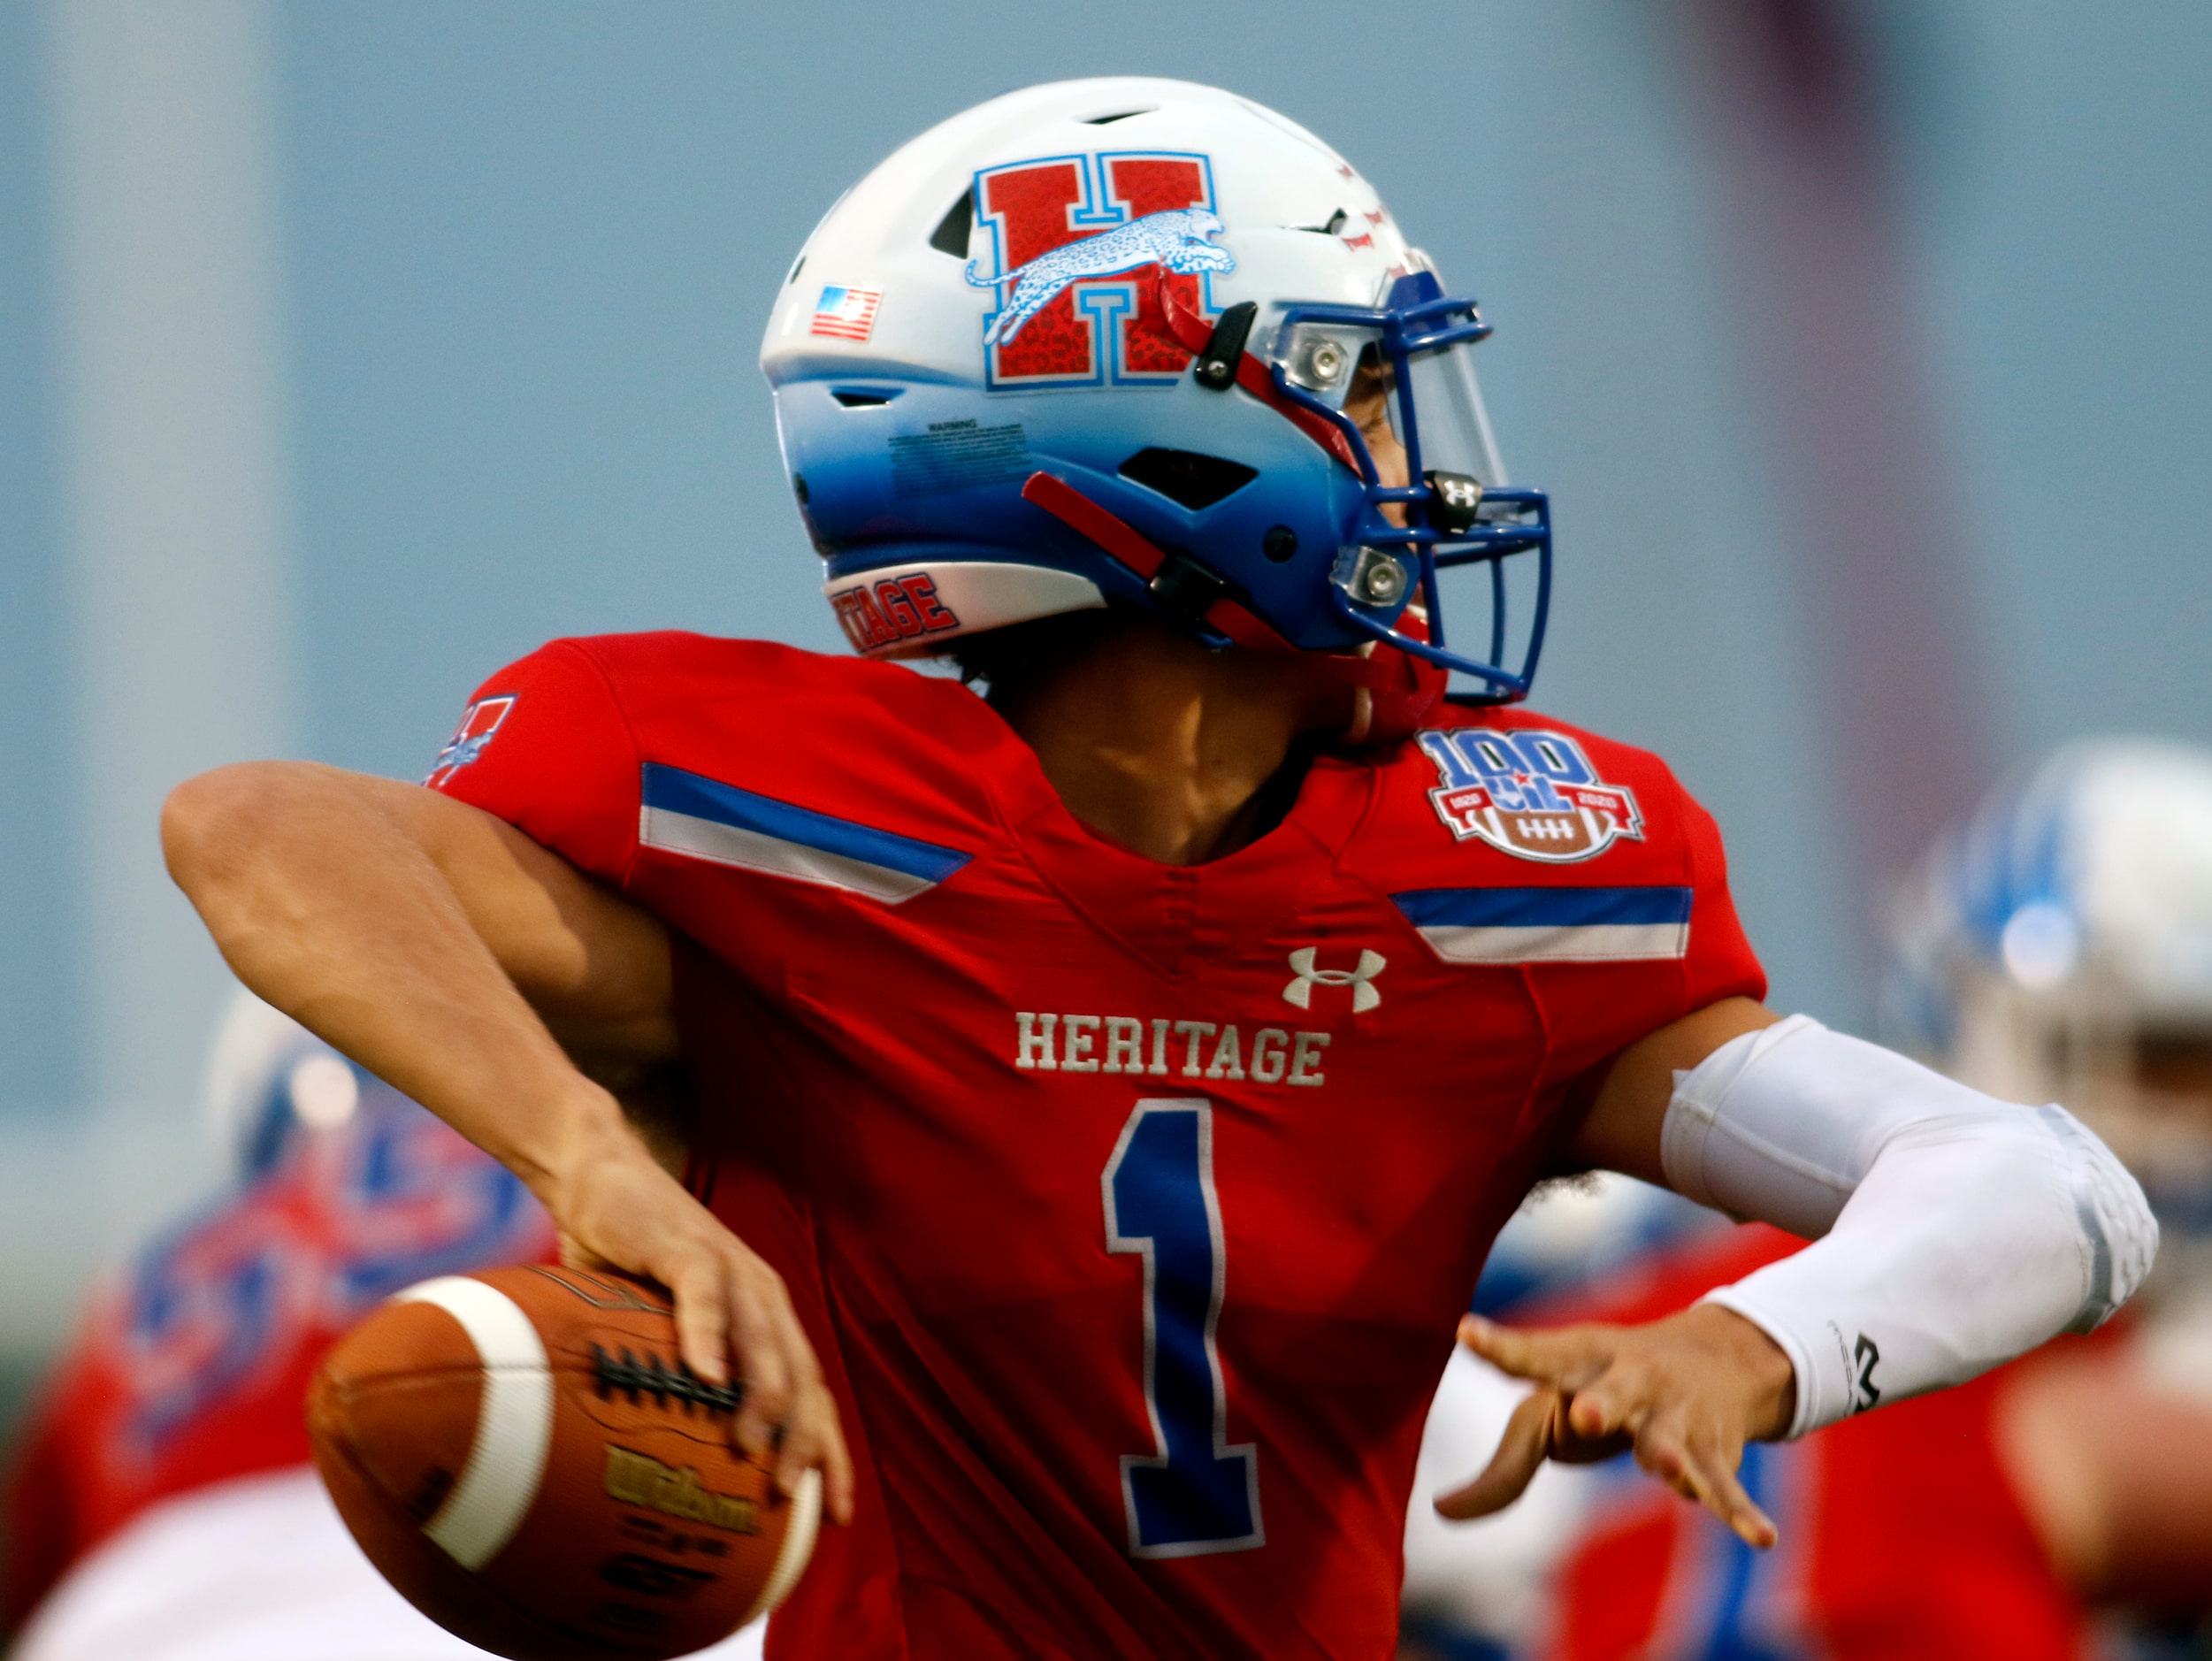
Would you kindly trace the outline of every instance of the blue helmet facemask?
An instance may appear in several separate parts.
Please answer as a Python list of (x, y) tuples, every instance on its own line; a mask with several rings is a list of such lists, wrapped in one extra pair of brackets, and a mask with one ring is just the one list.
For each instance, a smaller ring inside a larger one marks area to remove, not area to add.
[[(1395, 279), (1382, 306), (1292, 305), (1283, 310), (1267, 368), (1273, 388), (1285, 403), (1326, 421), (1341, 436), (1363, 480), (1366, 501), (1353, 538), (1342, 548), (1330, 576), (1329, 605), (1338, 617), (1365, 636), (1481, 682), (1481, 690), (1454, 694), (1455, 701), (1512, 702), (1527, 696), (1542, 646), (1550, 600), (1551, 542), (1548, 497), (1542, 491), (1496, 485), (1500, 469), (1465, 352), (1492, 332), (1471, 299), (1446, 296), (1434, 274), (1419, 271)], [(1454, 647), (1448, 636), (1438, 573), (1471, 563), (1489, 566), (1491, 608), (1489, 639), (1481, 656)], [(1385, 484), (1361, 426), (1344, 410), (1363, 366), (1383, 376), (1391, 431), (1405, 454), (1407, 484)], [(1523, 552), (1536, 557), (1536, 589), (1518, 668), (1506, 667), (1508, 606), (1504, 561)], [(1409, 603), (1417, 594), (1427, 623), (1426, 639), (1400, 626)]]

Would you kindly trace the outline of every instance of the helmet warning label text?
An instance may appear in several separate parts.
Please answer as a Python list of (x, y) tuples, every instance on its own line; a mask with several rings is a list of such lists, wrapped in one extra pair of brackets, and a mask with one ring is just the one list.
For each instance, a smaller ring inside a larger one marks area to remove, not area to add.
[(931, 422), (924, 431), (896, 435), (890, 440), (893, 494), (903, 497), (941, 494), (1025, 478), (1032, 470), (1023, 427), (1018, 422), (983, 426), (975, 419)]

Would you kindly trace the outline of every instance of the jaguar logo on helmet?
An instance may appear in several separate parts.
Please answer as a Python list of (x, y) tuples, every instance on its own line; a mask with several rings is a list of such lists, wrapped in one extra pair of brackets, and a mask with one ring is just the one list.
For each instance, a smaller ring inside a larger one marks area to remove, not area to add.
[(1642, 821), (1633, 793), (1625, 787), (1604, 784), (1575, 739), (1554, 731), (1466, 728), (1422, 731), (1417, 741), (1440, 771), (1440, 785), (1427, 793), (1439, 818), (1460, 841), (1476, 838), (1515, 857), (1550, 862), (1572, 862), (1593, 858), (1619, 838), (1642, 840)]
[(1223, 227), (1213, 209), (1211, 161), (1201, 154), (1125, 153), (1043, 158), (985, 169), (976, 176), (975, 195), (979, 224), (993, 239), (998, 275), (986, 274), (984, 261), (970, 261), (965, 276), (971, 286), (1000, 290), (1000, 308), (986, 317), (983, 335), (990, 387), (1170, 383), (1187, 368), (1190, 354), (1168, 333), (1155, 285), (1139, 277), (1155, 265), (1165, 267), (1176, 300), (1187, 310), (1211, 317), (1205, 279), (1236, 269), (1234, 255), (1212, 241)]
[(978, 288), (1013, 284), (1011, 302), (991, 318), (984, 336), (987, 345), (1011, 341), (1029, 319), (1073, 284), (1084, 279), (1129, 274), (1157, 263), (1173, 272), (1233, 272), (1235, 257), (1209, 241), (1223, 228), (1216, 214), (1201, 208), (1154, 212), (1124, 226), (1052, 249), (1005, 276), (979, 276), (976, 262), (968, 264), (966, 280)]

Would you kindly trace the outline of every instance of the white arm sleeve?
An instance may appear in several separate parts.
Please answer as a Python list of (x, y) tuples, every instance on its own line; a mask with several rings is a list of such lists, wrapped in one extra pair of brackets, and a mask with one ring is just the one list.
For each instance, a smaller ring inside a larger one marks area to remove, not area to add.
[(2107, 1319), (2140, 1284), (2157, 1246), (2157, 1230), (2139, 1187), (2102, 1143), (2063, 1108), (2005, 1105), (1887, 1051), (1797, 1016), (1723, 1045), (1691, 1072), (1679, 1073), (1662, 1131), (1662, 1162), (1670, 1184), (1687, 1197), (1738, 1216), (1767, 1221), (1817, 1243), (1707, 1297), (1763, 1328), (1790, 1357), (1797, 1381), (1792, 1437), (1883, 1402), (1961, 1382), (2066, 1330), (2086, 1331)]

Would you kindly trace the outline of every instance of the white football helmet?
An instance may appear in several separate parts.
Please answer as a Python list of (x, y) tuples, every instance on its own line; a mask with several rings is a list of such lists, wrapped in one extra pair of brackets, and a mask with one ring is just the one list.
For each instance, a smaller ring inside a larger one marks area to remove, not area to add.
[(300, 1130), (334, 1130), (353, 1120), (366, 1091), (394, 1094), (292, 1019), (241, 987), (235, 990), (218, 1022), (203, 1087), (203, 1113), (207, 1124), (242, 1178), (251, 1179), (273, 1167)]
[(2063, 748), (1936, 845), (1898, 907), (1882, 1014), (1891, 1036), (1969, 1083), (2007, 1100), (2063, 1102), (2099, 1132), (2145, 1185), (2171, 1248), (2189, 1236), (2212, 1240), (2212, 752), (2164, 740), (2107, 739)]
[[(1507, 487), (1468, 356), (1488, 330), (1472, 300), (1450, 296), (1365, 179), (1314, 135), (1274, 112), (1216, 88), (1161, 79), (1103, 79), (1032, 87), (965, 111), (904, 145), (844, 196), (808, 238), (772, 311), (762, 352), (794, 494), (827, 570), (826, 592), (857, 651), (886, 657), (932, 653), (964, 634), (1120, 600), (1164, 614), (1208, 643), (1293, 647), (1353, 660), (1374, 648), (1475, 677), (1483, 702), (1524, 696), (1541, 640), (1546, 579), (1509, 654), (1501, 578), (1492, 585), (1493, 626), (1483, 645), (1445, 640), (1437, 570), (1528, 552), (1549, 572), (1548, 508), (1540, 494)], [(1388, 485), (1346, 404), (1363, 372), (1384, 392), (1410, 477)], [(1391, 662), (1343, 677), (1380, 688), (1411, 665)]]

